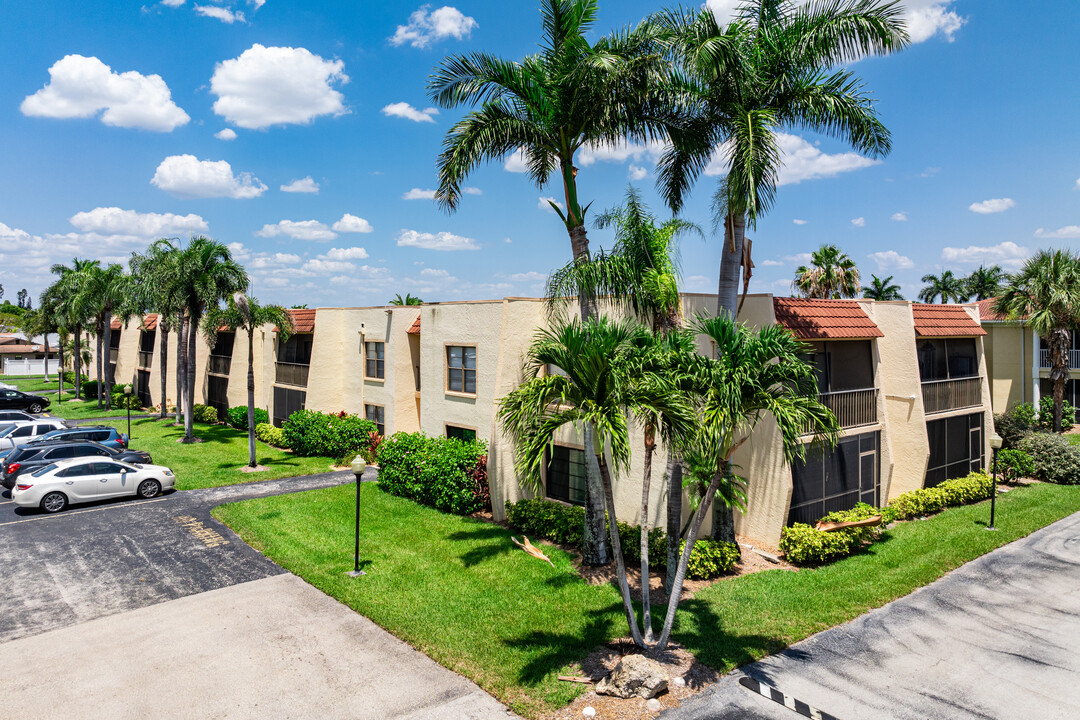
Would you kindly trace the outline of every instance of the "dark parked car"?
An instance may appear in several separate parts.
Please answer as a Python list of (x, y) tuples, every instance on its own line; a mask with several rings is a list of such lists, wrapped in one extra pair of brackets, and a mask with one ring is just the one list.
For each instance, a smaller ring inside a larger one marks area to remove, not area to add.
[(16, 478), (58, 460), (97, 456), (127, 463), (151, 464), (152, 460), (150, 454), (143, 451), (125, 450), (117, 450), (98, 443), (85, 441), (53, 441), (42, 443), (32, 443), (17, 448), (0, 460), (0, 484), (7, 489), (14, 487)]
[(100, 443), (112, 449), (127, 449), (128, 439), (126, 435), (109, 426), (97, 425), (83, 425), (60, 429), (49, 432), (36, 439), (35, 443), (47, 442), (56, 440), (75, 441), (90, 441)]
[(0, 389), (0, 410), (23, 410), (32, 414), (38, 414), (44, 411), (45, 408), (49, 406), (51, 401), (47, 398), (40, 396), (30, 395), (17, 390), (4, 389)]

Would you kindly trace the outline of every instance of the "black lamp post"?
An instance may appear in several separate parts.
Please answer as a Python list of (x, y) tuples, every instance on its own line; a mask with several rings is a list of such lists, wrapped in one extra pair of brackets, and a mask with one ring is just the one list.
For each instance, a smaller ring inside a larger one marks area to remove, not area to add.
[(986, 530), (998, 530), (995, 526), (996, 497), (997, 493), (997, 459), (998, 451), (1002, 445), (1002, 439), (998, 434), (994, 433), (988, 438), (992, 449), (992, 478), (991, 501), (991, 510), (990, 523)]
[(131, 448), (131, 413), (130, 398), (133, 389), (131, 385), (125, 386), (123, 391), (125, 396), (125, 405), (127, 409), (127, 425), (128, 447)]
[(358, 577), (367, 574), (359, 568), (359, 523), (360, 501), (360, 486), (362, 475), (366, 467), (366, 462), (363, 457), (357, 455), (350, 464), (355, 476), (356, 484), (355, 536), (354, 553), (354, 570), (345, 573), (351, 577)]

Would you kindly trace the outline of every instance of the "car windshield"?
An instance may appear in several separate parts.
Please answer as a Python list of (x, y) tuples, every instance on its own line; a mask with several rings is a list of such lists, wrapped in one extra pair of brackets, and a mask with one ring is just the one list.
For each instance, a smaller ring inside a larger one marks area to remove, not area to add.
[(51, 463), (31, 473), (33, 477), (40, 477), (56, 469), (58, 465), (55, 463)]
[(14, 425), (5, 425), (2, 427), (0, 427), (0, 438), (6, 437), (12, 433), (18, 426)]

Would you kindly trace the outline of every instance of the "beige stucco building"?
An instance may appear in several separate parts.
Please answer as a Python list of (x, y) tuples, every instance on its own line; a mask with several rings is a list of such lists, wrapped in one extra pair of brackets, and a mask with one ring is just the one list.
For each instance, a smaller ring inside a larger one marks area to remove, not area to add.
[[(749, 295), (739, 318), (754, 328), (780, 322), (811, 345), (822, 397), (844, 426), (839, 446), (829, 453), (813, 453), (793, 466), (785, 461), (775, 423), (766, 420), (733, 458), (749, 481), (747, 512), (737, 517), (737, 530), (744, 535), (774, 545), (785, 523), (811, 520), (859, 501), (879, 504), (901, 493), (982, 467), (988, 452), (987, 430), (991, 428), (991, 389), (986, 377), (993, 345), (984, 343), (977, 306), (929, 306), (907, 302), (817, 301)], [(257, 404), (278, 424), (299, 408), (360, 414), (376, 422), (384, 433), (404, 431), (486, 440), (489, 446), (489, 476), (494, 512), (500, 517), (506, 501), (540, 493), (565, 502), (580, 502), (584, 489), (584, 455), (580, 436), (570, 429), (555, 436), (540, 488), (521, 488), (514, 472), (512, 442), (500, 432), (496, 416), (499, 400), (520, 382), (526, 351), (536, 331), (547, 324), (549, 310), (540, 299), (511, 297), (498, 300), (364, 308), (324, 308), (292, 311), (297, 332), (283, 344), (271, 325), (256, 330), (252, 339)], [(213, 348), (198, 338), (196, 385), (199, 401), (220, 408), (246, 404), (248, 336), (221, 332)], [(148, 316), (140, 327), (133, 323), (113, 334), (117, 382), (133, 382), (146, 405), (160, 403), (160, 337), (155, 316)], [(640, 431), (636, 429), (631, 470), (615, 484), (619, 519), (638, 523), (643, 455)], [(665, 512), (664, 449), (655, 457), (650, 522), (661, 523)], [(716, 296), (687, 294), (682, 299), (687, 316), (715, 309)], [(175, 333), (169, 333), (166, 402), (175, 401)], [(711, 354), (710, 341), (699, 337), (698, 351)]]

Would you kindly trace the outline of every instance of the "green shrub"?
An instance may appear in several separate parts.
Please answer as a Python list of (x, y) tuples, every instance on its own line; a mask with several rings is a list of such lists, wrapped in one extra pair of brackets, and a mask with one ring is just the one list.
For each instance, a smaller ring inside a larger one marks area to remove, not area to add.
[(122, 409), (129, 408), (133, 410), (139, 410), (143, 408), (142, 403), (137, 394), (133, 393), (127, 395), (122, 392), (118, 393), (113, 393), (111, 400), (112, 407)]
[(1080, 449), (1060, 435), (1051, 433), (1033, 433), (1025, 438), (1020, 444), (1020, 449), (1027, 453), (1033, 461), (1034, 477), (1042, 481), (1068, 485), (1080, 484)]
[(483, 509), (489, 502), (486, 469), (486, 444), (479, 441), (465, 441), (441, 437), (429, 437), (421, 433), (397, 433), (383, 439), (378, 445), (376, 457), (379, 467), (379, 485), (384, 491), (453, 513), (468, 514)]
[(994, 415), (994, 427), (997, 434), (1002, 437), (1004, 448), (1014, 448), (1018, 447), (1023, 438), (1035, 430), (1037, 422), (1037, 416), (1031, 404), (1018, 404), (1009, 409), (1006, 413)]
[[(1052, 395), (1045, 395), (1040, 398), (1039, 405), (1037, 427), (1044, 430), (1053, 430), (1054, 402)], [(1072, 428), (1075, 422), (1075, 408), (1070, 404), (1068, 400), (1063, 400), (1062, 417), (1062, 431), (1066, 431)]]
[(906, 520), (936, 513), (947, 507), (975, 502), (988, 498), (991, 492), (992, 482), (990, 475), (983, 471), (977, 471), (966, 476), (945, 481), (934, 487), (911, 491), (901, 494), (890, 503), (888, 508), (890, 520)]
[[(227, 412), (227, 421), (230, 426), (239, 430), (248, 430), (248, 406), (235, 406), (229, 408)], [(259, 408), (255, 408), (254, 413), (255, 425), (269, 423), (269, 416), (266, 410)]]
[(1002, 474), (1003, 480), (1007, 483), (1015, 482), (1022, 478), (1035, 476), (1035, 467), (1032, 457), (1024, 451), (1016, 449), (1005, 449), (998, 452), (998, 463)]
[(82, 387), (82, 394), (88, 399), (97, 399), (99, 382), (96, 380), (84, 380)]
[(75, 376), (74, 371), (63, 371), (63, 379), (65, 386), (69, 387), (73, 387), (75, 383)]
[(351, 459), (370, 445), (370, 433), (377, 428), (374, 423), (358, 416), (345, 413), (330, 414), (309, 410), (302, 410), (293, 413), (283, 424), (282, 429), (287, 447), (291, 448), (296, 454), (303, 456), (323, 456), (335, 459)]
[(217, 409), (206, 405), (199, 404), (195, 404), (193, 410), (193, 421), (208, 424), (216, 424), (220, 422), (220, 418)]
[(821, 532), (806, 524), (796, 523), (782, 529), (779, 548), (789, 562), (800, 565), (815, 565), (827, 563), (850, 555), (858, 547), (855, 534), (847, 530), (828, 532)]
[(281, 429), (269, 423), (261, 423), (256, 425), (255, 432), (256, 438), (260, 441), (277, 448), (286, 448), (284, 435)]
[[(545, 499), (525, 499), (514, 503), (506, 502), (507, 521), (512, 527), (529, 536), (548, 539), (554, 542), (580, 549), (583, 541), (584, 507), (571, 506)], [(688, 563), (687, 577), (694, 579), (710, 579), (731, 570), (741, 555), (736, 545), (708, 538), (699, 538), (695, 544)], [(640, 563), (640, 527), (618, 522), (618, 531), (624, 559), (629, 563)], [(649, 552), (650, 566), (655, 569), (665, 569), (667, 540), (665, 529), (657, 527), (649, 531)], [(680, 543), (680, 552), (685, 549), (685, 541)]]

